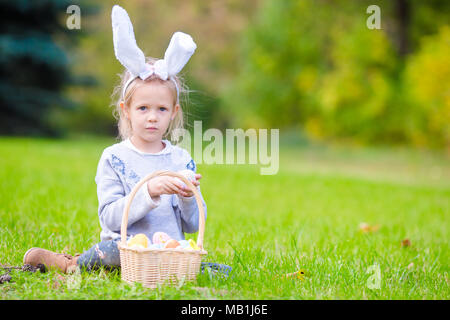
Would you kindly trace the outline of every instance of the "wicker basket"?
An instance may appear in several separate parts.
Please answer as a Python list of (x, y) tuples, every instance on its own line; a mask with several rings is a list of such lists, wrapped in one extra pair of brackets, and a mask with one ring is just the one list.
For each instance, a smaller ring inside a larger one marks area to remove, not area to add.
[[(184, 280), (194, 280), (199, 272), (202, 257), (208, 253), (203, 248), (203, 242), (205, 223), (205, 218), (204, 209), (199, 192), (193, 184), (181, 174), (165, 170), (161, 170), (150, 174), (137, 183), (131, 192), (127, 203), (124, 209), (121, 226), (121, 241), (117, 244), (120, 252), (121, 274), (121, 279), (129, 283), (138, 282), (142, 283), (144, 287), (152, 288), (156, 288), (158, 284), (165, 284), (172, 285)], [(135, 247), (131, 248), (127, 246), (127, 232), (128, 216), (131, 203), (136, 193), (143, 184), (157, 176), (169, 176), (176, 177), (182, 180), (193, 192), (199, 208), (199, 230), (197, 240), (197, 244), (200, 250), (189, 250), (169, 248), (163, 249), (137, 248)]]

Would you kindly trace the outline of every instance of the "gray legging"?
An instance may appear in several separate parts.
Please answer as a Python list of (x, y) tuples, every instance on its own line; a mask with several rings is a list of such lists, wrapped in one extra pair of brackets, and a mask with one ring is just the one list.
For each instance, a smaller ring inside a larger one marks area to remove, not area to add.
[[(101, 267), (105, 267), (109, 269), (112, 269), (120, 267), (120, 255), (117, 243), (121, 239), (118, 238), (114, 240), (110, 240), (102, 241), (96, 244), (78, 257), (77, 264), (83, 269), (89, 271), (96, 268)], [(232, 268), (226, 265), (216, 263), (212, 263), (202, 262), (201, 265), (202, 273), (205, 268), (209, 268), (214, 273), (218, 271), (228, 276)]]

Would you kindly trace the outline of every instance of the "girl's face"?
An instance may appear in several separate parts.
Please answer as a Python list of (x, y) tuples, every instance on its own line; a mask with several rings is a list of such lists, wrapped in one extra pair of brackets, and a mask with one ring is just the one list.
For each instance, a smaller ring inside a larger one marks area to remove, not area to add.
[(122, 107), (131, 124), (132, 130), (133, 141), (143, 147), (157, 145), (161, 141), (169, 126), (170, 122), (175, 116), (179, 109), (179, 104), (173, 105), (174, 96), (172, 92), (164, 83), (157, 81), (152, 81), (148, 82), (144, 82), (135, 89), (132, 96), (128, 107)]

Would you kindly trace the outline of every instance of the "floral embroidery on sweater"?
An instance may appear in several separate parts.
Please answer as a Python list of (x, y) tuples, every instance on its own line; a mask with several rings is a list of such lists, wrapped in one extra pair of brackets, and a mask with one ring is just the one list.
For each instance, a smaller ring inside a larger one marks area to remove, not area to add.
[(135, 184), (139, 182), (140, 181), (140, 177), (132, 170), (130, 170), (128, 175), (128, 179), (130, 180)]
[(186, 168), (193, 171), (194, 172), (196, 172), (196, 166), (194, 161), (192, 159), (186, 166)]
[(113, 168), (117, 170), (124, 175), (125, 175), (125, 165), (123, 161), (119, 158), (112, 154), (112, 159), (111, 164)]
[[(140, 177), (136, 174), (134, 170), (127, 170), (125, 166), (125, 163), (119, 158), (113, 154), (111, 155), (112, 159), (111, 163), (112, 167), (123, 175), (128, 180), (134, 184), (138, 183), (140, 181)], [(128, 171), (128, 174), (125, 173)]]

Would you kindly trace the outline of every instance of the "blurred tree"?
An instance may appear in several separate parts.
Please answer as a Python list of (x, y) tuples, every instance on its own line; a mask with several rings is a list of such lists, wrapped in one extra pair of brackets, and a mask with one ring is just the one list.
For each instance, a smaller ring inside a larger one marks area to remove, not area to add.
[[(235, 125), (246, 127), (299, 127), (313, 137), (320, 139), (347, 139), (359, 143), (409, 143), (430, 146), (441, 146), (448, 144), (444, 127), (449, 125), (445, 96), (449, 94), (444, 84), (450, 82), (442, 57), (448, 56), (445, 33), (440, 28), (448, 23), (448, 4), (438, 0), (427, 2), (412, 0), (384, 1), (305, 0), (265, 0), (255, 19), (245, 32), (241, 44), (241, 57), (238, 76), (225, 89), (221, 97), (225, 109), (232, 111)], [(381, 29), (369, 30), (366, 25), (366, 7), (374, 3), (381, 7)], [(434, 82), (444, 93), (428, 90), (425, 95), (425, 85)], [(421, 39), (439, 31), (442, 35), (423, 44)], [(422, 77), (423, 81), (404, 84), (405, 79), (417, 79)], [(436, 58), (435, 65), (430, 64), (432, 57)], [(420, 31), (416, 25), (426, 26)], [(415, 102), (411, 103), (411, 97), (416, 97)], [(430, 72), (424, 77), (427, 67)], [(406, 64), (408, 70), (403, 77)], [(414, 87), (416, 94), (410, 94)], [(421, 98), (415, 96), (423, 92)], [(434, 108), (427, 106), (432, 102)]]
[(425, 1), (419, 0), (408, 0), (410, 9), (410, 18), (407, 27), (409, 53), (413, 53), (419, 49), (423, 37), (437, 33), (443, 25), (448, 25), (450, 21), (449, 19), (450, 13), (450, 1), (446, 0), (429, 0)]
[[(84, 33), (80, 30), (70, 30), (66, 27), (67, 7), (73, 4), (80, 4), (80, 1), (65, 0), (15, 1), (1, 0), (0, 6), (0, 104), (2, 115), (0, 119), (0, 134), (36, 135), (57, 135), (62, 133), (49, 122), (49, 113), (53, 107), (64, 108), (72, 108), (76, 105), (62, 96), (61, 91), (68, 85), (92, 84), (92, 79), (88, 77), (72, 77), (70, 71), (70, 59), (61, 46), (64, 42), (69, 47), (75, 45), (78, 37)], [(89, 14), (92, 7), (84, 6), (83, 16)]]
[(410, 1), (406, 0), (395, 0), (395, 16), (397, 21), (398, 29), (398, 50), (401, 55), (406, 55), (409, 50), (409, 35), (408, 31), (409, 31), (411, 5)]
[(437, 34), (428, 36), (423, 38), (419, 50), (408, 58), (405, 70), (402, 75), (404, 84), (403, 91), (404, 99), (408, 109), (405, 115), (408, 125), (405, 130), (412, 141), (417, 145), (423, 146), (432, 144), (433, 147), (445, 146), (450, 149), (450, 66), (449, 62), (450, 52), (450, 26), (442, 26)]

